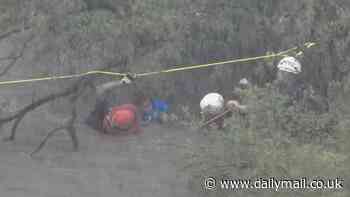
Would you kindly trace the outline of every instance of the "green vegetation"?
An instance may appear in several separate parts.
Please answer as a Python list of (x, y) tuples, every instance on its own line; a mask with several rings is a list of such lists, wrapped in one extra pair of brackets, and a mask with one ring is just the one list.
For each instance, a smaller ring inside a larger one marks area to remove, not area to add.
[[(225, 131), (218, 131), (214, 130), (207, 132), (202, 131), (200, 135), (207, 139), (207, 143), (199, 144), (186, 144), (184, 159), (187, 163), (183, 168), (192, 174), (192, 188), (201, 193), (201, 196), (315, 196), (348, 196), (350, 191), (348, 185), (350, 174), (350, 147), (347, 141), (350, 136), (349, 127), (350, 129), (349, 113), (344, 113), (345, 108), (331, 107), (330, 113), (320, 114), (302, 110), (302, 104), (289, 107), (284, 106), (286, 98), (280, 95), (272, 88), (252, 88), (247, 95), (246, 99), (250, 112), (247, 119), (251, 123), (248, 127), (239, 119), (243, 118), (238, 115), (227, 121), (228, 125)], [(225, 193), (221, 190), (214, 192), (205, 191), (202, 185), (204, 178), (212, 176), (219, 178), (227, 178), (246, 179), (263, 178), (267, 179), (271, 177), (288, 178), (296, 178), (301, 177), (330, 179), (339, 177), (344, 179), (345, 186), (343, 190), (335, 192), (316, 190), (315, 191), (286, 193), (285, 190), (280, 192), (261, 191), (257, 193), (243, 190), (239, 192), (230, 191)], [(344, 91), (342, 92), (338, 89), (338, 96), (333, 101), (343, 98)]]
[[(302, 60), (304, 81), (314, 87), (317, 95), (327, 100), (329, 107), (328, 113), (319, 114), (305, 108), (307, 101), (293, 107), (285, 107), (286, 98), (267, 84), (274, 80), (275, 68), (278, 59), (267, 62), (263, 61), (164, 75), (141, 79), (137, 82), (140, 87), (168, 100), (174, 107), (171, 109), (181, 117), (177, 120), (190, 122), (186, 126), (198, 125), (198, 116), (190, 118), (191, 114), (198, 114), (198, 104), (201, 97), (208, 92), (217, 91), (225, 95), (231, 93), (237, 81), (243, 77), (249, 78), (256, 87), (246, 92), (245, 104), (249, 106), (250, 112), (247, 118), (243, 118), (238, 115), (227, 121), (229, 127), (224, 131), (206, 131), (201, 137), (208, 143), (187, 145), (185, 157), (180, 166), (193, 175), (193, 188), (203, 196), (284, 196), (318, 196), (343, 197), (350, 196), (349, 188), (337, 193), (300, 193), (296, 194), (278, 193), (203, 193), (198, 178), (205, 176), (216, 176), (233, 175), (237, 177), (285, 176), (292, 177), (302, 176), (317, 177), (343, 177), (349, 185), (350, 169), (350, 144), (348, 140), (350, 136), (350, 71), (349, 45), (350, 43), (349, 24), (350, 2), (343, 0), (334, 1), (324, 0), (295, 0), (291, 1), (269, 0), (73, 0), (69, 1), (53, 0), (31, 0), (25, 1), (1, 0), (0, 5), (0, 42), (6, 41), (1, 54), (2, 59), (1, 68), (9, 67), (1, 76), (33, 76), (55, 74), (65, 74), (110, 66), (111, 70), (122, 72), (126, 71), (143, 72), (168, 68), (174, 65), (203, 63), (229, 59), (255, 56), (286, 49), (308, 41), (318, 42), (318, 46), (304, 54)], [(70, 85), (66, 80), (53, 85), (49, 83), (36, 86), (28, 91), (39, 92), (38, 97)], [(23, 54), (14, 60), (10, 58), (18, 54), (23, 44), (27, 40)], [(79, 112), (92, 106), (91, 102), (80, 105)], [(34, 95), (28, 103), (38, 99)], [(32, 34), (33, 40), (25, 39)]]

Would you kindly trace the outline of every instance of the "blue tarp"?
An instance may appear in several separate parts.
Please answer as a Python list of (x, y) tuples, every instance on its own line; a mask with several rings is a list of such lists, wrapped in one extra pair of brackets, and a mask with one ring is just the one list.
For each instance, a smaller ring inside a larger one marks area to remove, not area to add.
[(149, 112), (144, 114), (143, 119), (145, 121), (159, 121), (160, 119), (160, 113), (167, 113), (169, 109), (169, 106), (167, 102), (163, 100), (157, 99), (153, 99), (152, 102), (152, 111)]

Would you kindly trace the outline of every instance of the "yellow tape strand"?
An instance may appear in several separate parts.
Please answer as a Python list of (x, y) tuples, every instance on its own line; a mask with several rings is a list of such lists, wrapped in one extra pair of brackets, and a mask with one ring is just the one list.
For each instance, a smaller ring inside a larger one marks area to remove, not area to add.
[(240, 63), (254, 61), (271, 58), (277, 57), (284, 56), (288, 53), (290, 53), (290, 52), (298, 49), (299, 48), (295, 47), (288, 50), (275, 54), (261, 56), (248, 58), (238, 59), (225, 61), (212, 63), (206, 64), (197, 65), (189, 66), (176, 66), (181, 68), (175, 68), (161, 71), (136, 74), (137, 77), (140, 77), (154, 75), (164, 73), (168, 73), (180, 71), (189, 70), (195, 69), (208, 67), (222, 65), (236, 63)]
[(110, 75), (114, 76), (118, 76), (122, 77), (126, 75), (126, 74), (105, 71), (93, 70), (94, 71), (89, 71), (85, 73), (68, 75), (58, 76), (43, 77), (39, 78), (35, 78), (20, 80), (2, 81), (1, 80), (0, 85), (8, 85), (15, 84), (28, 83), (42, 81), (46, 81), (62, 79), (66, 79), (79, 78), (90, 75), (99, 74)]
[[(277, 57), (281, 57), (285, 56), (290, 53), (299, 49), (299, 47), (295, 47), (282, 51), (276, 54), (267, 55), (254, 57), (248, 58), (238, 59), (225, 61), (213, 63), (188, 66), (182, 65), (184, 66), (175, 66), (180, 68), (176, 68), (160, 71), (148, 72), (144, 73), (136, 74), (137, 77), (141, 77), (155, 75), (164, 73), (168, 73), (180, 71), (189, 70), (195, 69), (208, 67), (222, 65), (236, 63), (241, 63), (246, 62), (255, 61), (263, 59), (267, 59)], [(318, 44), (312, 42), (308, 42), (303, 45), (307, 48), (310, 48)]]
[[(188, 70), (203, 68), (221, 65), (236, 63), (240, 63), (260, 60), (263, 59), (267, 59), (277, 57), (281, 57), (285, 56), (294, 51), (302, 52), (302, 50), (298, 51), (298, 47), (294, 47), (287, 50), (274, 54), (254, 57), (238, 59), (218, 62), (205, 64), (196, 65), (188, 66), (182, 65), (184, 66), (175, 66), (179, 68), (174, 68), (166, 70), (150, 72), (135, 74), (136, 77), (142, 77), (160, 74), (165, 73), (169, 73)], [(36, 82), (41, 81), (45, 81), (62, 79), (66, 79), (79, 78), (90, 75), (94, 75), (99, 74), (123, 77), (127, 75), (127, 73), (123, 73), (104, 71), (98, 70), (89, 71), (84, 73), (68, 75), (56, 76), (44, 77), (19, 80), (4, 81), (0, 81), (0, 85), (6, 85), (26, 83)], [(306, 42), (303, 46), (307, 48), (310, 48), (318, 44), (311, 42)]]
[(160, 71), (154, 72), (150, 72), (146, 73), (136, 74), (137, 77), (149, 76), (152, 75), (164, 73), (168, 73), (180, 71), (189, 70), (195, 69), (208, 67), (222, 65), (228, 64), (237, 63), (247, 62), (254, 61), (262, 59), (266, 59), (276, 57), (281, 56), (283, 55), (273, 54), (272, 55), (268, 55), (256, 57), (248, 58), (241, 59), (231, 60), (220, 62), (205, 64), (189, 66), (178, 66), (181, 68), (177, 68)]

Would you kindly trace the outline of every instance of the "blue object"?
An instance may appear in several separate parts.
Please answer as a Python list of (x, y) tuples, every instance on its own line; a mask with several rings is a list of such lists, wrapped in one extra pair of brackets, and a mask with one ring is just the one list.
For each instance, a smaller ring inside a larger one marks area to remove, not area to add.
[(167, 113), (169, 109), (169, 104), (164, 101), (159, 99), (155, 99), (153, 100), (152, 101), (152, 110), (149, 112), (145, 112), (143, 116), (143, 120), (147, 122), (152, 121), (160, 121), (160, 114), (163, 113)]
[(150, 122), (152, 119), (152, 111), (150, 112), (145, 112), (143, 115), (143, 121), (148, 122)]
[(168, 112), (168, 108), (169, 108), (167, 103), (165, 101), (157, 99), (156, 99), (152, 101), (152, 106), (153, 110), (160, 112)]

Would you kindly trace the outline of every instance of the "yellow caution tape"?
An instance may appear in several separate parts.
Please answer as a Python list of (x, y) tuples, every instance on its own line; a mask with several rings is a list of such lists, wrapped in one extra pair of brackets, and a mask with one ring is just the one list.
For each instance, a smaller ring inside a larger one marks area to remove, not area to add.
[[(128, 75), (138, 77), (142, 77), (161, 74), (165, 73), (169, 73), (181, 71), (190, 70), (209, 67), (228, 64), (237, 63), (249, 62), (254, 61), (278, 57), (282, 57), (286, 56), (292, 52), (297, 52), (295, 53), (300, 54), (304, 51), (298, 47), (294, 47), (287, 50), (278, 53), (261, 56), (246, 58), (223, 61), (212, 63), (196, 65), (188, 66), (175, 66), (178, 68), (175, 68), (159, 71), (141, 73), (137, 74), (123, 73), (105, 71), (97, 70), (89, 71), (84, 73), (68, 75), (56, 76), (33, 78), (20, 80), (0, 81), (0, 85), (7, 85), (27, 83), (42, 81), (46, 81), (64, 79), (81, 78), (89, 75), (93, 75), (100, 74), (113, 76), (124, 77)], [(312, 42), (306, 42), (303, 46), (307, 48), (311, 48), (317, 44)]]
[[(299, 53), (303, 51), (298, 51), (299, 47), (293, 47), (293, 48), (280, 52), (276, 54), (271, 54), (262, 56), (247, 58), (231, 60), (218, 62), (213, 63), (196, 65), (190, 66), (176, 66), (180, 68), (176, 68), (160, 71), (150, 72), (138, 74), (136, 74), (137, 77), (141, 77), (166, 73), (176, 72), (180, 71), (189, 70), (195, 69), (208, 67), (222, 65), (235, 63), (239, 63), (255, 61), (263, 59), (267, 59), (277, 57), (281, 57), (286, 56), (290, 53), (294, 51), (296, 51), (298, 55)], [(311, 48), (311, 47), (316, 45), (316, 43), (308, 42), (303, 45), (307, 48)]]
[(89, 71), (84, 73), (68, 75), (58, 76), (43, 77), (37, 78), (26, 79), (20, 80), (2, 81), (1, 80), (0, 85), (8, 85), (15, 84), (28, 83), (41, 81), (45, 81), (62, 79), (66, 79), (79, 78), (90, 75), (101, 74), (107, 75), (118, 76), (122, 77), (126, 75), (126, 74), (119, 73), (113, 72), (104, 71), (96, 70), (92, 70), (94, 71)]

